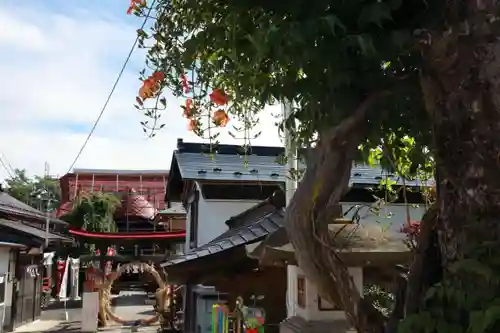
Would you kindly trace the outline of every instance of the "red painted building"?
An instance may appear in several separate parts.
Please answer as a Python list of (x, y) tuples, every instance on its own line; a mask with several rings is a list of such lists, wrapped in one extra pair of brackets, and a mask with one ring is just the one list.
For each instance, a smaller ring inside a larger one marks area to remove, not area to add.
[[(167, 170), (117, 170), (95, 169), (74, 169), (72, 173), (67, 174), (60, 178), (61, 194), (61, 203), (56, 215), (60, 217), (71, 211), (73, 200), (82, 192), (96, 192), (113, 193), (122, 201), (116, 212), (115, 219), (120, 233), (161, 233), (167, 231), (177, 232), (185, 230), (185, 213), (180, 204), (176, 204), (172, 207), (166, 208), (165, 201), (166, 185), (169, 174)], [(165, 250), (160, 248), (152, 240), (151, 247), (136, 249), (126, 249), (121, 252), (149, 255)]]
[[(60, 183), (62, 195), (62, 206), (59, 215), (64, 215), (66, 208), (72, 207), (68, 203), (74, 200), (80, 191), (114, 193), (120, 195), (124, 195), (131, 191), (145, 199), (153, 208), (159, 211), (165, 209), (165, 202), (166, 182), (168, 178), (168, 171), (164, 170), (114, 170), (92, 169), (74, 169), (72, 173), (69, 173), (60, 178)], [(139, 212), (128, 212), (131, 214)]]

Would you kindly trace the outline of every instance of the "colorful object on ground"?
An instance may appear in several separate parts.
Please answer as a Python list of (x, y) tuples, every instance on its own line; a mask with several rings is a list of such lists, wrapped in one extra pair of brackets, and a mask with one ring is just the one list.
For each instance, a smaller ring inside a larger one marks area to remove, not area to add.
[(214, 304), (212, 307), (212, 333), (229, 333), (229, 311), (228, 307), (224, 304)]
[(246, 307), (246, 305), (243, 309), (244, 319), (244, 325), (245, 333), (264, 333), (265, 313), (264, 309), (256, 307)]

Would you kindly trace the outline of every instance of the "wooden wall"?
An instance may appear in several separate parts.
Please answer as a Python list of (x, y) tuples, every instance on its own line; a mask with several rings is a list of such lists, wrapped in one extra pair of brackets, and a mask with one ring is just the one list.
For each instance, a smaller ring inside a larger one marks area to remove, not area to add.
[(226, 293), (230, 308), (234, 307), (235, 301), (238, 296), (242, 296), (246, 305), (252, 306), (254, 302), (249, 299), (253, 295), (264, 295), (264, 299), (256, 302), (256, 305), (263, 308), (266, 312), (266, 324), (265, 333), (279, 333), (279, 323), (286, 318), (286, 292), (287, 286), (286, 267), (266, 267), (246, 274), (232, 275), (228, 273), (224, 276), (210, 282), (222, 293)]

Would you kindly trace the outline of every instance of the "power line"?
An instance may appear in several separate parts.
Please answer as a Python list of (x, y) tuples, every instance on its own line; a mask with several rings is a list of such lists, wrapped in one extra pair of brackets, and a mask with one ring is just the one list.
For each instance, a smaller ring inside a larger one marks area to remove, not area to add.
[[(67, 173), (71, 172), (72, 169), (80, 157), (94, 132), (104, 113), (115, 90), (123, 74), (126, 67), (137, 44), (141, 35), (138, 34), (130, 50), (122, 67), (102, 108), (99, 115), (93, 125), (87, 137), (68, 170)], [(151, 5), (139, 30), (143, 30), (146, 24), (156, 0), (154, 0)]]
[(5, 154), (0, 150), (0, 160), (3, 156), (3, 160), (2, 165), (4, 166), (11, 176), (11, 178), (14, 173), (15, 175), (15, 171), (12, 166), (9, 162)]
[(12, 179), (14, 176), (7, 166), (8, 165), (4, 162), (4, 158), (3, 160), (1, 156), (0, 159), (0, 163), (7, 172)]

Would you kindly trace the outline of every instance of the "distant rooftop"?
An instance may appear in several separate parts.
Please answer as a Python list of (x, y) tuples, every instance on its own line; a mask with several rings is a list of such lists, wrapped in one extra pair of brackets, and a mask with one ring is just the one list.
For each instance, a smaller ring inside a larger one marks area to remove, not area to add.
[(117, 169), (92, 169), (78, 168), (74, 168), (71, 173), (76, 174), (99, 174), (106, 175), (110, 174), (112, 175), (116, 174), (125, 175), (147, 175), (168, 174), (170, 170), (133, 170), (127, 169), (129, 170)]

